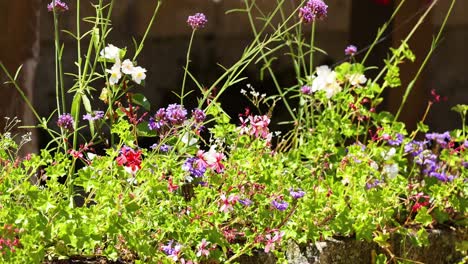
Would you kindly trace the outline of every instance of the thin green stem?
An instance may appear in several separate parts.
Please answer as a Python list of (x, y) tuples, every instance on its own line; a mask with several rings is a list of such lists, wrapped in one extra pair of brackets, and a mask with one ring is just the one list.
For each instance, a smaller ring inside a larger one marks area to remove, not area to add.
[[(417, 80), (427, 64), (440, 40), (443, 31), (449, 18), (455, 4), (457, 0), (452, 0), (451, 4), (446, 14), (443, 22), (440, 28), (436, 37), (433, 41), (430, 49), (424, 60), (419, 68), (417, 73), (409, 84), (406, 90), (399, 108), (395, 116), (394, 121), (398, 120), (399, 115), (400, 115), (403, 108), (406, 103), (407, 99)], [(432, 3), (429, 10), (439, 1), (437, 0)], [(418, 25), (422, 24), (422, 20), (418, 20)], [(414, 30), (409, 34), (413, 34), (415, 30)], [(425, 15), (429, 13), (426, 11)]]
[(315, 25), (315, 21), (312, 22), (311, 33), (310, 47), (309, 62), (309, 76), (312, 76), (313, 72), (313, 60), (314, 54), (315, 36), (315, 30), (316, 26)]
[(361, 64), (365, 64), (366, 61), (368, 57), (371, 53), (376, 45), (380, 40), (381, 37), (396, 15), (405, 2), (405, 0), (402, 0), (399, 4), (395, 10), (392, 14), (389, 20), (379, 29), (373, 42), (367, 51), (362, 61), (361, 60)]
[(133, 61), (135, 61), (137, 57), (143, 49), (144, 43), (151, 29), (157, 14), (162, 2), (163, 1), (159, 0), (156, 6), (149, 24), (139, 45), (137, 49), (133, 58)]
[(180, 101), (183, 106), (183, 100), (185, 96), (184, 91), (185, 93), (185, 89), (187, 74), (190, 61), (190, 55), (194, 37), (196, 30), (197, 29), (194, 29), (191, 34), (191, 35), (187, 52), (186, 57), (186, 64), (185, 64), (183, 80), (182, 85), (180, 97)]

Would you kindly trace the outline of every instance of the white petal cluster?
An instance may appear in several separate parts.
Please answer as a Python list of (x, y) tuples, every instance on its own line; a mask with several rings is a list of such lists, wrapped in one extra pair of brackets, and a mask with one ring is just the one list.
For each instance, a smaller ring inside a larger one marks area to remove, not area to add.
[(103, 49), (100, 53), (101, 57), (103, 57), (106, 59), (115, 61), (119, 61), (120, 59), (120, 49), (117, 47), (111, 44), (107, 44), (109, 45)]
[(349, 81), (352, 86), (359, 86), (366, 83), (367, 81), (367, 79), (364, 74), (360, 74), (356, 73), (358, 74), (354, 74), (347, 76), (348, 81)]
[(110, 74), (109, 81), (110, 85), (116, 85), (121, 78), (122, 74), (130, 75), (133, 81), (138, 84), (141, 84), (142, 81), (146, 79), (146, 69), (139, 66), (134, 66), (133, 62), (127, 59), (120, 63), (120, 49), (116, 47), (111, 44), (100, 52), (101, 56), (107, 59), (116, 61), (110, 70), (106, 68), (106, 72)]
[(312, 83), (312, 92), (323, 91), (325, 91), (326, 95), (329, 99), (342, 90), (342, 88), (339, 84), (337, 79), (336, 72), (331, 70), (328, 66), (325, 65), (317, 67), (316, 74), (317, 75), (314, 79)]
[(110, 71), (109, 69), (106, 69), (106, 72), (110, 74), (109, 81), (110, 84), (113, 85), (117, 84), (120, 79), (122, 76), (122, 75), (120, 70), (121, 66), (119, 61), (118, 61), (111, 67)]

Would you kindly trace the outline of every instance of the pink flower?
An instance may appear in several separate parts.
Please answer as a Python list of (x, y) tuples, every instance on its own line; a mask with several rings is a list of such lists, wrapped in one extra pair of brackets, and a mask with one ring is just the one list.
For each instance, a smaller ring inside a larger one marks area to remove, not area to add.
[(227, 199), (225, 194), (221, 194), (220, 199), (221, 199), (220, 204), (221, 204), (220, 211), (226, 213), (233, 210), (233, 205), (235, 205), (238, 200), (239, 199), (237, 195), (230, 195)]
[(179, 187), (178, 185), (174, 184), (173, 185), (173, 181), (172, 178), (169, 178), (168, 183), (168, 191), (172, 193), (172, 192), (176, 191)]
[(197, 253), (196, 254), (197, 257), (204, 256), (209, 256), (210, 252), (209, 253), (208, 245), (211, 243), (205, 240), (207, 239), (202, 239), (201, 243), (199, 244)]
[(249, 116), (250, 122), (252, 126), (251, 134), (258, 138), (259, 137), (266, 139), (269, 133), (269, 131), (268, 126), (270, 122), (270, 118), (268, 116), (264, 115), (262, 116)]
[(226, 158), (225, 157), (223, 153), (217, 152), (216, 153), (215, 146), (212, 146), (208, 152), (204, 152), (200, 151), (197, 154), (197, 158), (198, 156), (200, 161), (197, 162), (202, 163), (199, 165), (205, 165), (205, 167), (208, 167), (214, 170), (218, 173), (220, 173), (224, 170), (225, 166), (222, 164), (222, 160)]
[(279, 243), (284, 235), (284, 232), (282, 231), (275, 230), (273, 231), (274, 235), (272, 238), (271, 234), (268, 234), (265, 236), (266, 240), (266, 245), (264, 250), (266, 254), (267, 253), (270, 251), (275, 249), (276, 242), (277, 243)]

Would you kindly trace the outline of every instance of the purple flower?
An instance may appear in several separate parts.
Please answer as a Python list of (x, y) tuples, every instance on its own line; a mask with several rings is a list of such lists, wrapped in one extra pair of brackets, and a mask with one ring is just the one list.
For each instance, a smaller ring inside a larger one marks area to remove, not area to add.
[(176, 244), (173, 248), (173, 245), (172, 247), (173, 241), (170, 241), (168, 244), (161, 247), (161, 250), (167, 255), (174, 261), (177, 261), (179, 258), (181, 251), (182, 247), (180, 244)]
[(426, 141), (419, 141), (413, 140), (405, 145), (404, 149), (405, 153), (409, 153), (413, 156), (416, 156), (420, 154), (426, 147)]
[(297, 191), (292, 188), (289, 189), (290, 194), (294, 199), (298, 199), (303, 197), (305, 194), (306, 193), (299, 188), (298, 187)]
[(437, 178), (440, 181), (445, 182), (449, 181), (453, 181), (454, 177), (455, 176), (450, 175), (446, 175), (445, 172), (433, 172), (428, 176), (433, 177)]
[(389, 145), (394, 146), (398, 146), (402, 144), (404, 137), (402, 134), (398, 133), (396, 134), (396, 139), (389, 139), (388, 141)]
[(303, 86), (302, 86), (300, 90), (301, 93), (307, 95), (313, 94), (312, 93), (312, 88), (309, 86), (305, 86), (307, 85)]
[(463, 167), (468, 169), (468, 162), (462, 162)]
[(368, 190), (376, 187), (380, 185), (381, 183), (382, 182), (378, 180), (374, 180), (374, 181), (367, 182), (366, 185), (366, 189)]
[(159, 145), (155, 143), (156, 144), (154, 144), (149, 147), (153, 150), (159, 149), (159, 151), (163, 153), (167, 153), (172, 147), (170, 145), (164, 144), (160, 146)]
[(83, 120), (93, 121), (102, 119), (104, 116), (104, 112), (102, 111), (94, 111), (91, 115), (90, 113), (83, 115)]
[(69, 9), (68, 5), (60, 0), (52, 0), (52, 2), (47, 5), (47, 8), (49, 12), (53, 12), (55, 8), (55, 12), (61, 12), (68, 11)]
[(159, 151), (165, 153), (169, 152), (169, 151), (172, 147), (170, 145), (164, 144), (160, 146)]
[(345, 55), (350, 56), (354, 56), (357, 52), (357, 47), (353, 45), (350, 45), (346, 47), (345, 51)]
[(203, 110), (197, 108), (192, 111), (192, 115), (196, 123), (201, 123), (206, 119), (206, 115)]
[(287, 209), (289, 204), (285, 201), (279, 201), (279, 202), (275, 200), (274, 199), (271, 203), (271, 205), (277, 209), (277, 210), (282, 211), (286, 210)]
[(188, 158), (182, 166), (182, 169), (185, 171), (189, 172), (192, 177), (199, 178), (203, 177), (206, 170), (206, 168), (201, 162), (197, 162), (199, 158), (195, 158), (191, 157), (193, 158)]
[(245, 206), (247, 207), (252, 205), (253, 202), (249, 199), (247, 198), (245, 199), (240, 199), (239, 202), (240, 203)]
[(443, 133), (427, 133), (425, 137), (426, 137), (427, 140), (431, 140), (437, 142), (440, 146), (445, 147), (446, 147), (447, 143), (451, 140), (451, 137), (448, 131), (447, 131)]
[(157, 121), (153, 118), (151, 117), (149, 120), (148, 124), (148, 128), (151, 130), (158, 130), (158, 131), (162, 129), (162, 128), (165, 124), (165, 122), (163, 121)]
[(166, 117), (172, 125), (181, 125), (186, 119), (187, 111), (182, 105), (174, 104), (170, 104), (166, 109)]
[(187, 21), (188, 25), (192, 27), (193, 30), (199, 29), (204, 27), (208, 21), (203, 13), (196, 13), (195, 15), (191, 16), (188, 17)]
[(57, 122), (57, 126), (64, 129), (69, 131), (73, 131), (74, 124), (74, 120), (70, 113), (66, 113), (61, 115), (60, 115)]
[(305, 23), (309, 23), (314, 21), (318, 19), (320, 20), (326, 17), (327, 15), (327, 10), (328, 6), (321, 0), (309, 0), (305, 6), (299, 9), (299, 16), (303, 21)]
[(149, 120), (148, 126), (150, 130), (154, 130), (161, 131), (164, 126), (167, 125), (166, 110), (163, 108), (159, 108), (153, 118), (152, 116)]

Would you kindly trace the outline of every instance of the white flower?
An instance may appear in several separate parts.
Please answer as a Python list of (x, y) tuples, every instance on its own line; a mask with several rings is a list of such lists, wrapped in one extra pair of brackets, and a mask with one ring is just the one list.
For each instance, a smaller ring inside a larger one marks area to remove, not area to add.
[(359, 86), (366, 83), (367, 79), (364, 74), (353, 74), (346, 77), (352, 86)]
[(107, 44), (109, 45), (101, 51), (100, 54), (100, 55), (106, 59), (117, 61), (121, 60), (120, 59), (120, 49), (115, 46), (111, 44)]
[(394, 178), (398, 175), (399, 169), (398, 165), (394, 163), (395, 164), (384, 165), (383, 169), (382, 170), (383, 174), (386, 174), (389, 178), (393, 179)]
[(337, 81), (336, 76), (336, 72), (332, 71), (328, 66), (325, 65), (317, 67), (316, 74), (318, 75), (313, 79), (311, 91), (313, 92), (320, 91), (325, 91), (326, 93), (327, 98), (330, 98), (342, 90), (342, 89), (338, 82)]
[(192, 137), (189, 133), (185, 133), (182, 137), (181, 141), (186, 144), (186, 145), (191, 146), (197, 143), (198, 139), (193, 136)]
[(369, 164), (371, 168), (372, 168), (377, 171), (379, 170), (379, 168), (378, 164), (374, 161), (371, 160)]
[(145, 80), (146, 76), (146, 69), (143, 68), (139, 66), (135, 67), (134, 66), (132, 73), (131, 72), (132, 79), (135, 83), (140, 84), (142, 80)]
[(124, 74), (130, 74), (128, 75), (132, 74), (135, 68), (132, 62), (128, 59), (127, 59), (122, 62), (121, 69)]
[(109, 78), (109, 83), (112, 85), (116, 85), (122, 76), (121, 72), (120, 70), (121, 66), (119, 62), (116, 62), (110, 70), (106, 69), (106, 72), (111, 74), (111, 76)]
[(391, 149), (387, 151), (383, 151), (382, 150), (381, 155), (384, 160), (388, 160), (392, 158), (396, 153), (396, 149), (395, 148), (391, 148)]

